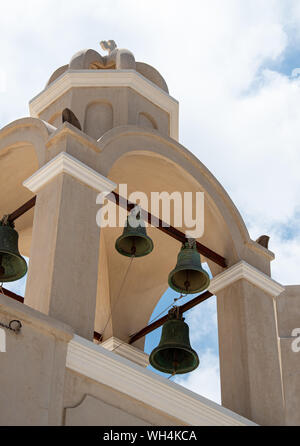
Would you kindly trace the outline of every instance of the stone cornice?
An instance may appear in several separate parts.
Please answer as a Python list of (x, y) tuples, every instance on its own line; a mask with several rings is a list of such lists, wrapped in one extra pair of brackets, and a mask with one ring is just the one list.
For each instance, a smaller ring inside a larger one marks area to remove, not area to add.
[(131, 362), (126, 359), (76, 335), (68, 345), (66, 367), (93, 380), (109, 387), (154, 408), (180, 420), (186, 424), (193, 425), (229, 426), (254, 425), (254, 423), (211, 401), (190, 391), (185, 388)]
[(264, 291), (274, 297), (275, 297), (282, 293), (285, 288), (277, 282), (265, 274), (254, 267), (250, 265), (244, 261), (240, 261), (240, 262), (233, 266), (229, 268), (225, 271), (214, 277), (210, 282), (209, 291), (215, 294), (219, 291), (230, 285), (235, 282), (241, 279), (245, 279), (251, 283)]
[(99, 173), (89, 167), (72, 156), (64, 152), (63, 151), (36, 172), (29, 178), (23, 182), (23, 185), (32, 192), (35, 193), (59, 174), (64, 173), (68, 174), (90, 187), (100, 192), (110, 192), (115, 189), (117, 185), (113, 182)]
[(134, 362), (139, 365), (146, 368), (149, 364), (149, 355), (131, 345), (127, 344), (115, 337), (112, 337), (101, 343), (102, 347), (119, 355), (124, 357), (129, 360)]
[(137, 72), (133, 70), (69, 70), (64, 73), (39, 94), (30, 101), (30, 112), (33, 117), (39, 117), (40, 113), (52, 103), (72, 88), (89, 87), (129, 87), (168, 113), (170, 117), (170, 135), (173, 139), (178, 140), (178, 131), (179, 111), (178, 102), (168, 94)]

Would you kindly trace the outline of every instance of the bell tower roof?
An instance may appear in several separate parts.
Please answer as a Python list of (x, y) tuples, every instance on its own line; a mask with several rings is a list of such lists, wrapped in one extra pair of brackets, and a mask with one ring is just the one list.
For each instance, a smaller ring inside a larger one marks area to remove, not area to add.
[[(152, 66), (143, 62), (137, 62), (132, 52), (126, 49), (119, 49), (114, 40), (100, 41), (101, 49), (108, 54), (102, 54), (92, 49), (84, 49), (74, 54), (69, 63), (60, 67), (53, 72), (48, 81), (44, 90), (30, 101), (30, 116), (42, 119), (57, 127), (61, 124), (60, 116), (65, 107), (75, 113), (81, 123), (83, 130), (94, 125), (90, 120), (113, 120), (112, 124), (106, 125), (104, 130), (121, 125), (136, 125), (155, 129), (178, 140), (178, 102), (170, 96), (167, 84), (161, 74)], [(95, 130), (85, 132), (97, 140), (103, 133), (103, 128), (100, 133)], [(121, 100), (124, 112), (119, 120)], [(87, 109), (91, 106), (98, 109), (95, 116), (95, 112)], [(94, 115), (91, 119), (86, 113)], [(90, 123), (84, 124), (87, 119)], [(86, 112), (81, 112), (84, 107)], [(97, 102), (97, 106), (91, 104)]]
[(103, 51), (107, 52), (109, 54), (103, 56), (98, 52), (92, 49), (84, 49), (79, 51), (73, 55), (69, 63), (55, 70), (47, 82), (46, 87), (54, 81), (67, 70), (85, 70), (94, 69), (98, 70), (113, 69), (119, 70), (132, 69), (141, 74), (164, 91), (168, 93), (168, 87), (164, 79), (158, 71), (153, 67), (143, 62), (136, 62), (134, 55), (127, 49), (122, 49), (118, 48), (114, 40), (110, 40), (106, 41), (101, 41), (100, 45)]

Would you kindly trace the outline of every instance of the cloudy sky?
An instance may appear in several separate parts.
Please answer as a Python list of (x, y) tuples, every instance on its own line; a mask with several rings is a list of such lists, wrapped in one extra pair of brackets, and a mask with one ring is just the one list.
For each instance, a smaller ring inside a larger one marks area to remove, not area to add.
[[(74, 53), (83, 48), (99, 49), (100, 40), (114, 39), (120, 47), (128, 48), (135, 54), (136, 60), (149, 63), (157, 68), (167, 81), (171, 95), (180, 101), (180, 142), (195, 154), (215, 175), (227, 190), (243, 216), (253, 239), (263, 234), (271, 235), (270, 249), (277, 255), (272, 268), (273, 278), (284, 284), (299, 283), (298, 268), (300, 257), (300, 177), (299, 173), (300, 109), (300, 32), (300, 2), (296, 0), (188, 0), (184, 2), (175, 0), (85, 0), (17, 1), (1, 2), (0, 29), (1, 53), (0, 66), (0, 127), (20, 117), (28, 115), (28, 101), (42, 89), (50, 75), (56, 68), (68, 62)], [(194, 346), (200, 354), (201, 368), (179, 381), (183, 384), (216, 401), (220, 401), (215, 301), (211, 300), (191, 312), (188, 316)]]

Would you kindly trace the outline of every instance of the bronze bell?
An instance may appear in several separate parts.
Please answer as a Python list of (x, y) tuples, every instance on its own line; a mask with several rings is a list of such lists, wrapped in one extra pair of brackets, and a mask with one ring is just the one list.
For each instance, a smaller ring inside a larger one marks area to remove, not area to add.
[(162, 372), (170, 374), (182, 374), (191, 372), (199, 366), (199, 359), (197, 354), (191, 347), (189, 337), (189, 328), (178, 311), (178, 307), (174, 307), (169, 313), (167, 322), (163, 325), (161, 339), (159, 345), (151, 352), (149, 359), (150, 364), (156, 369)]
[[(132, 257), (141, 257), (145, 256), (150, 253), (153, 249), (153, 243), (151, 238), (147, 235), (146, 230), (144, 223), (141, 219), (140, 212), (134, 217), (131, 215), (128, 216), (126, 226), (124, 227), (123, 234), (116, 240), (115, 247), (117, 251), (121, 254), (125, 256)], [(133, 217), (138, 224), (135, 228), (131, 223)]]
[(195, 241), (190, 241), (183, 244), (178, 256), (177, 264), (174, 270), (169, 274), (168, 281), (169, 286), (176, 291), (187, 294), (192, 294), (200, 292), (208, 288), (210, 281), (208, 273), (202, 268), (200, 255), (197, 249)]
[(8, 220), (7, 216), (0, 220), (0, 282), (10, 282), (18, 280), (26, 274), (27, 270), (27, 264), (24, 258), (20, 254), (18, 248), (18, 233), (14, 228), (14, 224)]

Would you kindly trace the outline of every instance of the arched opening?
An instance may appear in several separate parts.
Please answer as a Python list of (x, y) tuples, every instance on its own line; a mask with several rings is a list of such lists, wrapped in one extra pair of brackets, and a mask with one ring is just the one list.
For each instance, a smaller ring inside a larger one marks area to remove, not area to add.
[[(35, 149), (32, 144), (18, 143), (1, 151), (1, 165), (0, 198), (0, 219), (3, 215), (10, 214), (30, 199), (33, 195), (22, 185), (23, 181), (32, 175), (38, 168), (38, 161)], [(29, 260), (34, 212), (34, 208), (15, 220), (15, 228), (19, 235), (19, 250), (21, 254), (26, 260), (28, 265)], [(24, 297), (27, 277), (27, 275), (17, 281), (4, 283), (4, 288)]]
[[(218, 342), (217, 311), (216, 296), (212, 297), (193, 308), (184, 314), (185, 321), (189, 326), (189, 335), (192, 348), (196, 351), (199, 357), (200, 363), (197, 369), (190, 373), (183, 375), (171, 376), (163, 373), (155, 369), (149, 364), (148, 368), (153, 371), (201, 395), (218, 403), (221, 403), (220, 388), (219, 349)], [(174, 302), (179, 296), (175, 291), (169, 288), (160, 299), (155, 308), (150, 318), (149, 323), (162, 317), (166, 314), (173, 304), (180, 306), (193, 299), (196, 295), (188, 295), (179, 300)], [(147, 335), (145, 341), (145, 351), (148, 355), (160, 342), (162, 326)], [(207, 263), (203, 263), (203, 268), (212, 276)]]
[[(140, 259), (134, 259), (126, 284), (122, 290), (121, 297), (116, 307), (112, 304), (119, 295), (121, 281), (127, 270), (129, 260), (115, 251), (115, 241), (123, 229), (119, 227), (108, 227), (101, 230), (101, 237), (105, 243), (106, 280), (99, 269), (99, 281), (107, 280), (107, 291), (106, 296), (98, 296), (97, 304), (96, 331), (103, 333), (105, 340), (113, 336), (125, 341), (133, 333), (146, 326), (155, 307), (168, 288), (167, 277), (173, 267), (180, 247), (180, 243), (154, 227), (147, 227), (148, 235), (153, 239), (154, 249), (150, 255)], [(126, 185), (128, 199), (132, 192), (143, 191), (151, 204), (151, 192), (166, 192), (170, 194), (176, 191), (181, 193), (190, 192), (194, 195), (198, 192), (204, 192), (205, 196), (204, 209), (204, 235), (198, 239), (203, 244), (226, 258), (233, 259), (237, 256), (236, 249), (231, 232), (232, 228), (227, 222), (216, 202), (220, 197), (211, 195), (216, 189), (207, 190), (206, 176), (199, 174), (199, 180), (186, 169), (182, 162), (173, 162), (175, 150), (152, 138), (149, 142), (153, 151), (138, 149), (130, 151), (129, 144), (133, 143), (133, 138), (121, 138), (113, 141), (113, 151), (106, 154), (116, 158), (109, 171), (108, 177), (118, 184)], [(104, 325), (104, 317), (100, 317), (102, 307), (107, 313), (111, 312), (111, 320), (104, 333), (100, 330)], [(214, 276), (223, 269), (203, 256), (202, 261), (207, 262)], [(135, 342), (134, 347), (144, 349), (144, 339)], [(188, 229), (184, 221), (178, 229), (184, 232)], [(146, 147), (145, 138), (140, 141), (140, 147)], [(126, 150), (127, 146), (127, 153), (120, 155), (117, 150)], [(164, 155), (168, 148), (170, 157)], [(192, 159), (192, 169), (196, 163)], [(172, 217), (169, 224), (174, 225)]]

